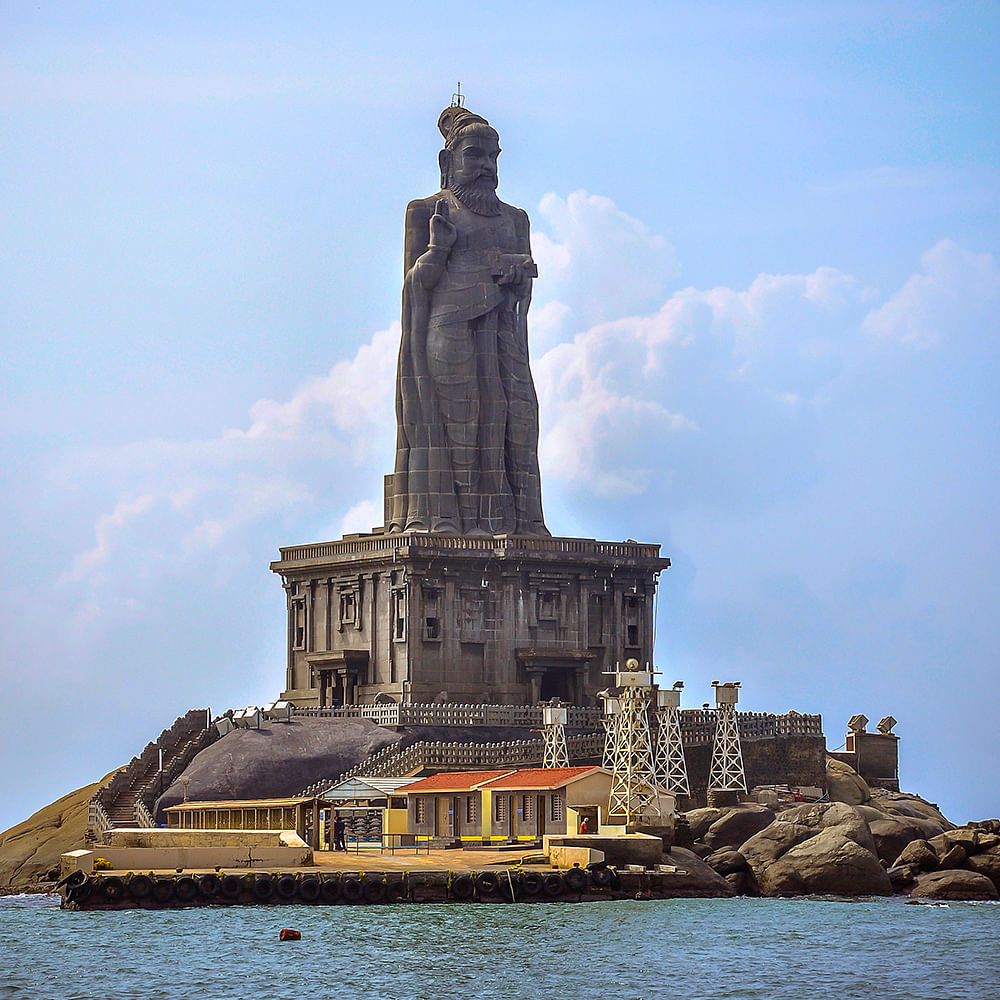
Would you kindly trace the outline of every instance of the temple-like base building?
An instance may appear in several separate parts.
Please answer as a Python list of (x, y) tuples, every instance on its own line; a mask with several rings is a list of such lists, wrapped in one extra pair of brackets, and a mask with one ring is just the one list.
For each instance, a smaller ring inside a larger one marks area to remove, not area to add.
[(659, 573), (670, 565), (656, 544), (596, 541), (592, 539), (497, 535), (492, 537), (376, 532), (324, 543), (284, 547), (270, 568), (282, 577), (288, 608), (287, 685), (281, 696), (300, 707), (366, 704), (388, 699), (401, 703), (445, 701), (453, 703), (532, 704), (555, 697), (576, 705), (591, 704), (610, 679), (601, 673), (633, 656), (642, 664), (652, 659), (655, 594)]

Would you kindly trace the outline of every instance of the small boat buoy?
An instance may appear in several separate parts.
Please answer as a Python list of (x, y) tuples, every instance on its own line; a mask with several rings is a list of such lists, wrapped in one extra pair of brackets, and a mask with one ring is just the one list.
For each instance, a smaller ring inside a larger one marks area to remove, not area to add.
[(294, 929), (284, 928), (280, 930), (279, 937), (279, 941), (297, 941), (301, 940), (301, 932)]

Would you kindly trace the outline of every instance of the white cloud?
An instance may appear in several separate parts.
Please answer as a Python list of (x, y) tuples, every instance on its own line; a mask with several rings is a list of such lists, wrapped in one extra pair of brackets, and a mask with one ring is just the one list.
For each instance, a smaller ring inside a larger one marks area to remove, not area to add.
[[(911, 276), (898, 292), (864, 319), (864, 330), (874, 337), (897, 340), (919, 349), (927, 348), (937, 343), (951, 331), (964, 326), (962, 319), (1000, 296), (1000, 272), (990, 254), (974, 254), (945, 239), (921, 256), (922, 272)], [(998, 334), (994, 326), (983, 331), (986, 336)]]

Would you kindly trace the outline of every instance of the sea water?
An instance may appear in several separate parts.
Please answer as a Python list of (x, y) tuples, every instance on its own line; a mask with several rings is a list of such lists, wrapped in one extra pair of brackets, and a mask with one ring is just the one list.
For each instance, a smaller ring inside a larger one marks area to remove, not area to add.
[[(380, 906), (245, 906), (159, 911), (75, 912), (59, 910), (57, 897), (0, 897), (0, 998), (91, 1000), (203, 998), (207, 1000), (305, 1000), (309, 998), (440, 1000), (447, 998), (511, 998), (529, 1000), (696, 1000), (814, 998), (831, 1000), (995, 1000), (1000, 997), (1000, 906), (992, 904), (907, 905), (903, 899), (707, 899), (581, 903), (384, 905)], [(301, 942), (278, 942), (283, 926), (301, 931)]]

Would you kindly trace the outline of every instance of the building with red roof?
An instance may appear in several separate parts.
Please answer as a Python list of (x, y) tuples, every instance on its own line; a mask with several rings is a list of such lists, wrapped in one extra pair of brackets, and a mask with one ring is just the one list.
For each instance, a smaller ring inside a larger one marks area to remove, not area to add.
[(539, 842), (543, 836), (576, 834), (585, 815), (591, 832), (597, 832), (599, 821), (606, 819), (612, 778), (609, 771), (597, 766), (536, 768), (483, 771), (445, 772), (419, 779), (398, 790), (407, 797), (408, 831), (423, 840), (442, 838), (466, 843)]

